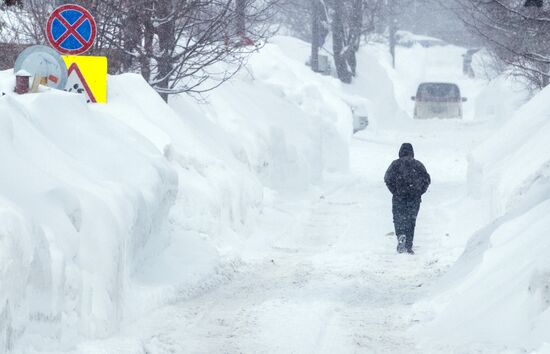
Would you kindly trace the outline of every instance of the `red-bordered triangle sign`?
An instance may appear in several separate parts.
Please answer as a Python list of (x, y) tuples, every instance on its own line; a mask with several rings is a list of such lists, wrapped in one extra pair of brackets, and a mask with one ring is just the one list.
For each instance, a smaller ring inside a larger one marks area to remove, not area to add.
[(72, 63), (68, 70), (68, 76), (66, 88), (66, 91), (78, 93), (82, 94), (86, 94), (89, 102), (95, 103), (97, 102), (93, 94), (80, 69), (76, 63)]

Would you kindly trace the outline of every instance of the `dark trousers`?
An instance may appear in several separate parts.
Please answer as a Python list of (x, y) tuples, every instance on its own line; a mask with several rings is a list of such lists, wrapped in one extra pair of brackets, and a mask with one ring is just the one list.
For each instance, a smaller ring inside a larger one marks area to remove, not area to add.
[(396, 236), (405, 235), (406, 237), (406, 246), (407, 250), (412, 249), (417, 215), (419, 211), (421, 200), (420, 198), (402, 198), (394, 196), (392, 202), (393, 219)]

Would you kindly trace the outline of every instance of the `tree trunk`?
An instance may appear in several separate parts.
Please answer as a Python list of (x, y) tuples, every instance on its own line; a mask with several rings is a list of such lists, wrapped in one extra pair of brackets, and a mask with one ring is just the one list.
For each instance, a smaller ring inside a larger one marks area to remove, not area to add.
[(390, 18), (389, 31), (389, 48), (392, 60), (392, 67), (395, 68), (396, 66), (396, 39), (397, 25), (397, 21), (394, 16), (393, 13)]
[(360, 45), (361, 34), (363, 25), (363, 0), (353, 0), (352, 12), (351, 17), (349, 41), (347, 59), (349, 67), (353, 76), (356, 76), (356, 66), (357, 68), (356, 54), (359, 49)]
[(235, 8), (236, 14), (236, 26), (237, 34), (241, 39), (245, 37), (246, 35), (246, 0), (235, 0), (236, 2)]
[(170, 87), (170, 81), (174, 64), (173, 61), (172, 54), (176, 44), (175, 41), (175, 33), (176, 19), (173, 13), (173, 5), (171, 0), (161, 0), (159, 4), (157, 16), (164, 20), (155, 28), (157, 29), (158, 43), (160, 53), (157, 66), (158, 72), (156, 76), (156, 85), (159, 89), (161, 97), (167, 102), (168, 100), (168, 94), (162, 91), (168, 91)]
[(122, 69), (125, 73), (131, 71), (134, 59), (134, 55), (137, 48), (141, 41), (142, 31), (140, 27), (140, 14), (136, 11), (137, 7), (136, 6), (132, 6), (131, 1), (125, 0), (123, 4), (125, 14), (124, 18), (123, 37), (123, 49), (124, 51), (121, 59)]
[(150, 18), (150, 14), (147, 15), (149, 16), (144, 22), (144, 52), (142, 56), (140, 61), (141, 71), (142, 75), (147, 82), (150, 82), (151, 78), (151, 58), (153, 55), (153, 50), (154, 28), (152, 22)]
[(333, 52), (336, 69), (338, 77), (343, 83), (351, 83), (352, 75), (348, 66), (348, 62), (346, 56), (346, 51), (347, 51), (344, 25), (343, 20), (343, 8), (337, 3), (334, 7), (334, 11), (332, 24), (333, 38)]
[(319, 72), (319, 53), (321, 30), (320, 7), (319, 0), (311, 0), (310, 2), (312, 9), (311, 13), (312, 25), (311, 51), (311, 57), (310, 61), (311, 69), (315, 72)]

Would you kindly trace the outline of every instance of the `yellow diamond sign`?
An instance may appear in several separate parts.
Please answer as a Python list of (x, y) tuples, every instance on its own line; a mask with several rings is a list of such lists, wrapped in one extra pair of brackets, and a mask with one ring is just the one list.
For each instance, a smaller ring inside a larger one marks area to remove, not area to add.
[(86, 94), (89, 102), (98, 103), (106, 103), (107, 99), (107, 70), (108, 66), (107, 57), (97, 56), (62, 56), (67, 68), (73, 73), (74, 79), (68, 81), (66, 89), (68, 91)]

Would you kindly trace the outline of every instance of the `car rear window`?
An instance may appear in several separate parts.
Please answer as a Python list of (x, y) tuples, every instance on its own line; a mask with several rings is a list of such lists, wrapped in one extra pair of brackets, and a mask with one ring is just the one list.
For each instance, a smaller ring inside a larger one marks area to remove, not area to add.
[(452, 100), (460, 100), (460, 91), (457, 85), (453, 84), (441, 83), (426, 83), (422, 84), (418, 87), (417, 98), (421, 100), (428, 100), (441, 101)]

